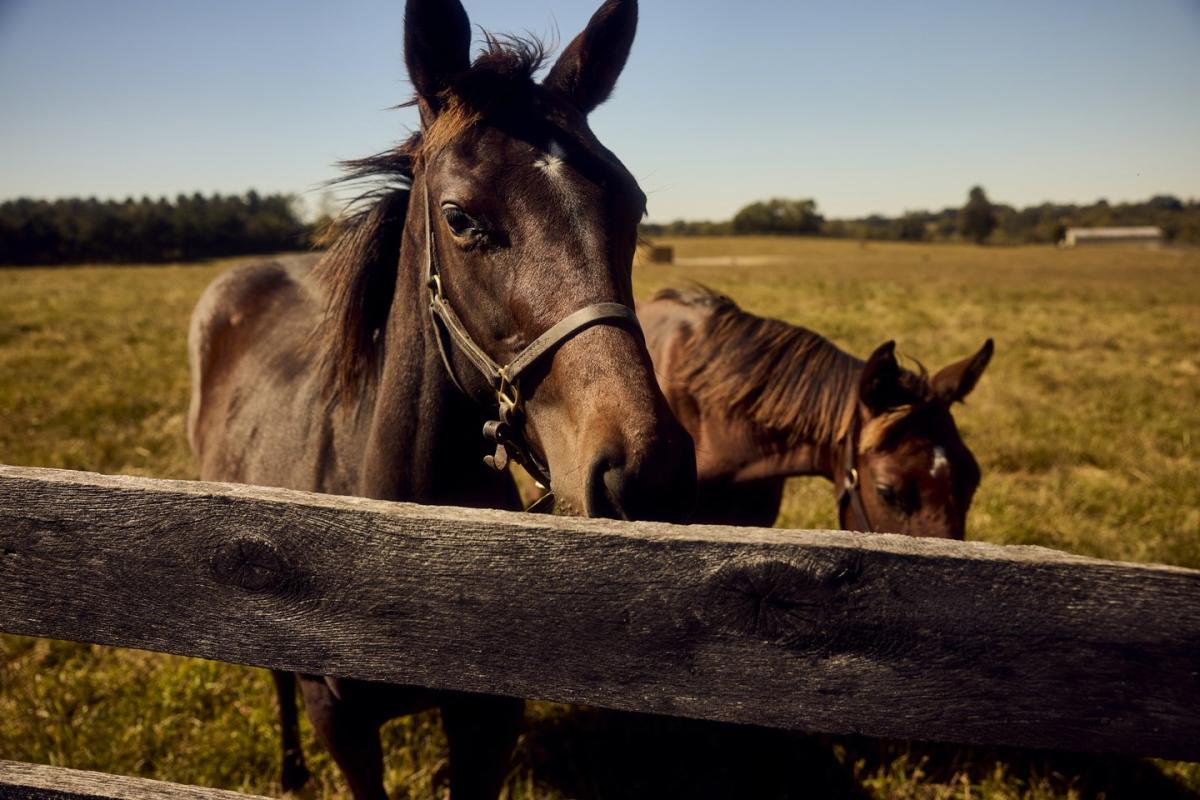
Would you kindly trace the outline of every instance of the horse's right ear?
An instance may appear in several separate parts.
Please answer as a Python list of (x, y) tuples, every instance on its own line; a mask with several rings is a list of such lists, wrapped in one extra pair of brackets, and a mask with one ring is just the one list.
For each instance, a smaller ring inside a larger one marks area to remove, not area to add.
[(466, 11), (458, 0), (407, 0), (404, 25), (405, 55), (409, 77), (416, 91), (423, 120), (426, 124), (439, 112), (454, 78), (470, 67), (471, 27)]
[(859, 386), (859, 399), (866, 408), (874, 414), (878, 414), (902, 404), (904, 400), (900, 385), (900, 368), (895, 356), (895, 341), (889, 340), (877, 348), (868, 359), (862, 371)]

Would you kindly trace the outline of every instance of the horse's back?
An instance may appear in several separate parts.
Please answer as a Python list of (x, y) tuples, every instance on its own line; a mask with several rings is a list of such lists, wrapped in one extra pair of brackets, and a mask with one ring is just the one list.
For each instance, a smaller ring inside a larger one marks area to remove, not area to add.
[(189, 355), (192, 389), (188, 420), (189, 439), (204, 479), (257, 483), (308, 489), (324, 488), (313, 458), (320, 458), (323, 416), (320, 412), (321, 382), (311, 341), (324, 307), (319, 292), (309, 275), (319, 256), (312, 253), (239, 264), (220, 275), (203, 293), (193, 313), (189, 333)]

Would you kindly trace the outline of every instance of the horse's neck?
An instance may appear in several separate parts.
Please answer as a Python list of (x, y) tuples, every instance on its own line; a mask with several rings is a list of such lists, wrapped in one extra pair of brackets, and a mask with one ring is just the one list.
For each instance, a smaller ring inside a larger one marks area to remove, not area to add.
[(482, 464), (481, 424), (479, 412), (450, 381), (437, 350), (425, 302), (423, 236), (406, 231), (400, 259), (395, 296), (387, 324), (359, 483), (359, 493), (365, 496), (419, 502), (498, 507), (512, 506), (511, 481)]
[[(834, 434), (824, 437), (809, 436), (797, 441), (789, 441), (788, 431), (771, 431), (746, 421), (710, 419), (705, 421), (705, 439), (717, 451), (708, 459), (700, 456), (702, 480), (705, 470), (704, 462), (708, 460), (710, 472), (719, 472), (738, 483), (786, 477), (820, 475), (834, 481), (842, 448), (842, 437), (856, 398), (848, 395), (837, 405), (832, 425), (803, 425), (808, 429), (832, 428)], [(808, 413), (821, 413), (820, 409), (804, 409)], [(724, 430), (712, 433), (719, 424)], [(857, 379), (851, 385), (857, 387)]]
[[(699, 467), (702, 474), (712, 471), (724, 473), (738, 483), (795, 476), (824, 475), (832, 479), (832, 466), (835, 461), (836, 444), (808, 439), (793, 443), (786, 441), (786, 437), (780, 433), (768, 432), (751, 425), (737, 425), (732, 441), (728, 438), (724, 450), (714, 461), (723, 462), (714, 470), (705, 468), (703, 464)], [(710, 441), (718, 437), (706, 436)]]

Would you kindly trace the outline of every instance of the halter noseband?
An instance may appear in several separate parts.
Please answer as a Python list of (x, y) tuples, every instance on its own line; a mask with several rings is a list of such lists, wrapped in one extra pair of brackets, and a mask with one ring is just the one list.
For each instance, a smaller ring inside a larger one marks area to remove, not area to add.
[(610, 302), (592, 304), (573, 312), (541, 334), (504, 366), (496, 362), (475, 342), (450, 304), (444, 292), (440, 274), (437, 268), (429, 189), (425, 183), (426, 285), (429, 292), (429, 306), (439, 353), (452, 383), (467, 397), (471, 397), (457, 377), (451, 364), (445, 335), (451, 340), (483, 376), (495, 394), (499, 418), (490, 420), (483, 425), (483, 437), (496, 444), (495, 454), (483, 458), (487, 464), (498, 471), (504, 470), (510, 459), (519, 462), (539, 484), (548, 489), (551, 485), (548, 467), (532, 452), (524, 435), (524, 399), (520, 391), (519, 380), (523, 373), (554, 351), (567, 340), (585, 328), (602, 323), (622, 326), (641, 335), (641, 328), (634, 311), (626, 305)]
[(862, 500), (860, 474), (857, 467), (857, 451), (860, 435), (860, 423), (858, 409), (855, 407), (845, 442), (843, 457), (842, 481), (837, 496), (839, 510), (843, 515), (848, 504), (851, 508), (862, 532), (875, 532), (871, 523)]

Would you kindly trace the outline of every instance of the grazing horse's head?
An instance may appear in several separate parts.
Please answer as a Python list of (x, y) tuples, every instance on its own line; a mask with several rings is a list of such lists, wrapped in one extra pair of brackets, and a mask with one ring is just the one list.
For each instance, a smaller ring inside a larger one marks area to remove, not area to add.
[[(495, 364), (508, 364), (543, 333), (581, 309), (598, 304), (632, 305), (631, 269), (645, 197), (634, 178), (589, 129), (588, 114), (609, 96), (629, 54), (637, 22), (636, 0), (607, 0), (539, 83), (534, 77), (543, 57), (537, 42), (489, 37), (484, 52), (471, 62), (471, 26), (459, 0), (408, 0), (405, 25), (405, 54), (423, 125), (413, 163), (411, 220), (406, 237), (419, 230), (421, 252), (431, 245), (441, 290), (469, 337)], [(681, 515), (695, 489), (694, 456), (690, 437), (673, 417), (654, 380), (651, 363), (636, 323), (607, 318), (563, 338), (523, 373), (512, 393), (521, 397), (520, 435), (532, 454), (548, 467), (559, 507), (593, 516), (673, 519)], [(464, 390), (485, 405), (495, 405), (495, 391), (453, 338), (446, 348), (451, 370)], [(432, 241), (425, 241), (427, 218)]]
[(963, 539), (967, 512), (980, 479), (979, 465), (960, 437), (950, 407), (971, 392), (992, 357), (993, 347), (990, 338), (976, 354), (946, 367), (927, 379), (902, 369), (897, 362), (892, 341), (877, 348), (863, 367), (858, 387), (857, 417), (839, 460), (835, 482), (846, 487), (848, 474), (856, 487), (843, 495), (839, 518), (842, 528)]

